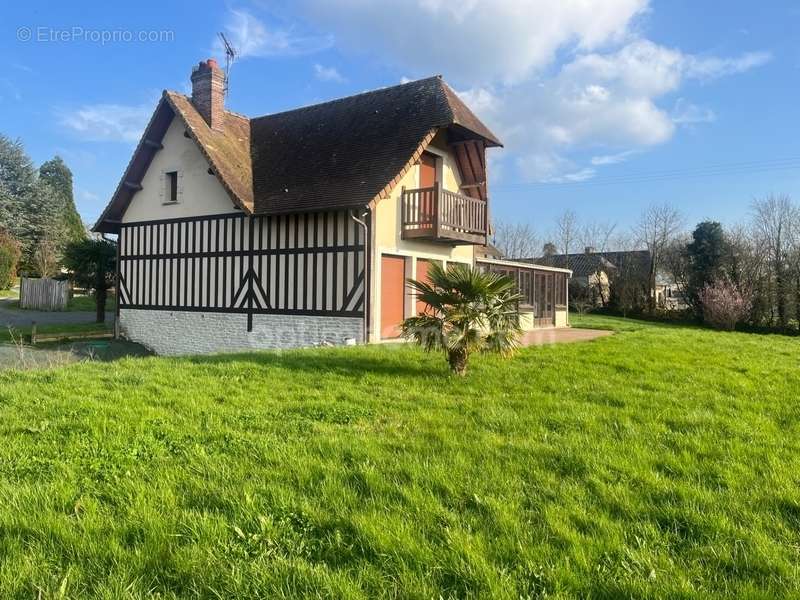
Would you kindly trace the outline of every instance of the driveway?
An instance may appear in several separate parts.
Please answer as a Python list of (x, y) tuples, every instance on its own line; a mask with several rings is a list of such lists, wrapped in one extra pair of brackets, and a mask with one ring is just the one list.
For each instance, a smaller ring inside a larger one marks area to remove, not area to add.
[(591, 340), (612, 335), (613, 331), (589, 329), (569, 328), (549, 328), (545, 329), (535, 329), (524, 333), (521, 339), (522, 346), (534, 346), (550, 344), (575, 342)]
[[(81, 324), (95, 323), (95, 312), (75, 311), (45, 311), (23, 310), (15, 307), (16, 300), (4, 299), (0, 301), (0, 327), (4, 328), (11, 327), (23, 327), (30, 326), (33, 321), (40, 325)], [(106, 323), (114, 323), (114, 312), (106, 312)]]

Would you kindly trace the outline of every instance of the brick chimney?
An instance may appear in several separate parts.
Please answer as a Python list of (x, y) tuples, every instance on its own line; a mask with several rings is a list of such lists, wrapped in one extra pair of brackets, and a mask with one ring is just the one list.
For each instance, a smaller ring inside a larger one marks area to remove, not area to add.
[(211, 58), (206, 61), (202, 61), (193, 69), (191, 77), (192, 87), (192, 103), (212, 129), (221, 130), (223, 125), (224, 113), (224, 72), (219, 67), (215, 59)]

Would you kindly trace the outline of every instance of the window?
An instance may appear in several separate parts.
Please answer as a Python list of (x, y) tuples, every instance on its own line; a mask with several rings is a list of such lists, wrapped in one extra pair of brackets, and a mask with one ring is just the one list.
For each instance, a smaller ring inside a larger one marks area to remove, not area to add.
[(165, 172), (165, 183), (166, 187), (165, 192), (165, 202), (170, 203), (178, 203), (178, 171)]
[(555, 273), (555, 304), (562, 306), (566, 305), (566, 293), (567, 281), (566, 274), (562, 273)]

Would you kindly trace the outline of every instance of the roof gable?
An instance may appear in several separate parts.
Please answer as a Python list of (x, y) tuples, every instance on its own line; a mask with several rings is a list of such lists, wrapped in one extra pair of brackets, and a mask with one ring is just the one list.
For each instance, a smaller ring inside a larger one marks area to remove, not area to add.
[(467, 143), (457, 151), (458, 164), (465, 174), (464, 180), (477, 188), (473, 193), (485, 196), (485, 171), (481, 160), (484, 146), (500, 146), (499, 140), (466, 106), (438, 76), (276, 114), (251, 119), (226, 111), (222, 131), (211, 130), (186, 95), (165, 91), (114, 196), (95, 227), (96, 231), (113, 233), (160, 144), (172, 116), (179, 116), (235, 204), (250, 214), (262, 214), (365, 206), (384, 196), (411, 166), (439, 129), (448, 128), (450, 141)]

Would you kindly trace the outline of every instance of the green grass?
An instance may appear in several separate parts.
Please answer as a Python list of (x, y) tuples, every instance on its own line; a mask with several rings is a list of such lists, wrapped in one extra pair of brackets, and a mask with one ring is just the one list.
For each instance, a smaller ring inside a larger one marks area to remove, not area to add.
[[(96, 312), (96, 306), (94, 297), (90, 295), (75, 295), (69, 300), (65, 310), (71, 312)], [(16, 295), (0, 296), (0, 298), (9, 298), (13, 300), (5, 303), (4, 308), (18, 310), (25, 310), (20, 308), (19, 298), (18, 294)], [(107, 298), (106, 309), (107, 312), (113, 312), (116, 308), (116, 303), (115, 296), (111, 295)]]
[[(41, 324), (37, 325), (37, 334), (42, 335), (56, 334), (73, 335), (79, 338), (81, 334), (102, 333), (108, 333), (113, 331), (113, 323), (106, 322), (106, 323), (55, 324)], [(6, 343), (15, 341), (21, 338), (26, 343), (30, 341), (32, 330), (32, 326), (25, 326), (0, 329), (0, 343)]]
[[(83, 311), (92, 312), (96, 311), (96, 305), (94, 297), (91, 295), (74, 295), (70, 300), (67, 307), (67, 311)], [(112, 312), (116, 309), (115, 297), (112, 293), (107, 299), (106, 308), (106, 312)]]
[(184, 359), (147, 358), (0, 375), (0, 597), (147, 597), (377, 598), (795, 597), (800, 585), (800, 357), (796, 338), (730, 333), (592, 317), (583, 322), (615, 328), (618, 334), (594, 342), (526, 349), (511, 361), (476, 356), (467, 380), (448, 377), (442, 357), (404, 346), (363, 347)]

